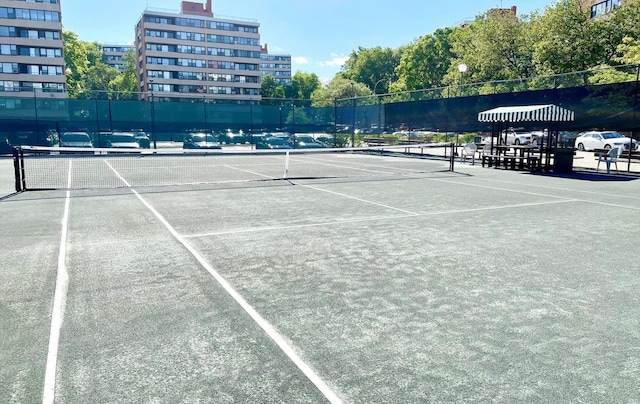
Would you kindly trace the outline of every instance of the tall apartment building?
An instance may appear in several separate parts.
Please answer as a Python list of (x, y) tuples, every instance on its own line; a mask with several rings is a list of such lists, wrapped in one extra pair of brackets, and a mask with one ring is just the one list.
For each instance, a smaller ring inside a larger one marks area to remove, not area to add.
[(211, 0), (207, 0), (206, 5), (189, 1), (182, 1), (180, 13), (166, 10), (146, 9), (137, 24), (135, 44), (138, 61), (138, 71), (139, 91), (146, 92), (144, 98), (154, 97), (161, 98), (172, 97), (206, 99), (210, 101), (229, 101), (246, 102), (260, 99), (260, 45), (259, 24), (254, 20), (214, 16)]
[(287, 54), (269, 54), (267, 43), (261, 49), (261, 61), (260, 65), (261, 77), (268, 75), (270, 75), (274, 78), (276, 82), (287, 85), (291, 84), (291, 55)]
[(118, 44), (112, 44), (104, 43), (106, 44), (101, 44), (102, 48), (102, 53), (105, 63), (111, 67), (115, 68), (123, 73), (124, 70), (124, 65), (123, 56), (130, 50), (134, 49), (134, 45)]
[(65, 98), (65, 81), (60, 0), (0, 0), (0, 97), (25, 97), (25, 92), (40, 97), (45, 93), (47, 98)]

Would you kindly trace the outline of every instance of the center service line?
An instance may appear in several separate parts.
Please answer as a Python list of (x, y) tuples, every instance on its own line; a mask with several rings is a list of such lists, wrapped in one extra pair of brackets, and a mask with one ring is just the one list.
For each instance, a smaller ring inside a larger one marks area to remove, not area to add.
[(43, 396), (42, 401), (43, 404), (53, 404), (55, 400), (56, 377), (58, 350), (60, 333), (64, 316), (69, 280), (66, 264), (67, 236), (68, 232), (68, 220), (69, 216), (72, 161), (69, 161), (67, 186), (65, 205), (62, 222), (59, 253), (58, 258), (58, 266), (53, 306), (52, 311), (49, 342), (45, 372)]
[(156, 209), (145, 200), (135, 189), (131, 188), (129, 184), (106, 160), (105, 162), (111, 169), (131, 190), (141, 202), (145, 206), (146, 206), (167, 229), (175, 239), (187, 249), (192, 255), (216, 280), (225, 290), (266, 333), (280, 348), (285, 354), (304, 374), (319, 390), (330, 403), (338, 404), (343, 403), (338, 397), (316, 373), (313, 369), (302, 360), (295, 351), (267, 320), (266, 320), (232, 287), (200, 254), (197, 250), (190, 245)]

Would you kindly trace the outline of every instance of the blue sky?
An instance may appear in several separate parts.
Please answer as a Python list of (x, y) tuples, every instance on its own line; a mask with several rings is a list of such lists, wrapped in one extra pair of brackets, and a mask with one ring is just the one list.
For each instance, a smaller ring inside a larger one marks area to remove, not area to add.
[[(323, 82), (329, 80), (340, 70), (340, 66), (353, 50), (378, 46), (394, 48), (410, 43), (422, 35), (433, 33), (437, 29), (455, 25), (464, 20), (471, 19), (490, 8), (517, 6), (519, 15), (553, 5), (553, 0), (326, 0), (213, 0), (214, 15), (258, 20), (260, 24), (261, 44), (268, 44), (269, 52), (291, 54), (293, 59), (292, 72), (302, 71), (316, 73)], [(134, 27), (145, 8), (179, 11), (181, 0), (61, 0), (63, 28), (77, 33), (81, 40), (105, 43), (134, 43)]]

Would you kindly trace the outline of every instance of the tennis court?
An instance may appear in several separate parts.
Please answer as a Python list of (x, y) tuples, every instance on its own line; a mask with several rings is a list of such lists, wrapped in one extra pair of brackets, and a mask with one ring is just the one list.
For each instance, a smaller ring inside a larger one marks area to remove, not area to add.
[[(185, 166), (164, 160), (136, 167), (94, 155), (91, 166), (62, 157), (55, 169), (43, 164), (57, 184), (30, 182), (36, 188), (64, 188), (21, 193), (0, 199), (3, 215), (2, 284), (0, 289), (0, 402), (111, 403), (315, 403), (533, 402), (637, 402), (640, 398), (640, 309), (637, 244), (640, 183), (637, 179), (590, 174), (563, 177), (483, 168), (459, 163), (451, 173), (442, 161), (384, 155), (338, 154), (326, 159), (310, 154), (291, 156), (290, 168), (282, 164), (282, 154), (256, 159), (250, 169), (235, 160), (213, 165), (228, 181), (194, 176), (195, 156)], [(2, 160), (1, 189), (12, 193), (13, 182), (11, 162)], [(100, 172), (100, 186), (87, 187), (79, 180), (86, 171)], [(164, 164), (167, 170), (162, 184), (142, 175)], [(281, 179), (284, 166), (290, 169), (287, 179)]]

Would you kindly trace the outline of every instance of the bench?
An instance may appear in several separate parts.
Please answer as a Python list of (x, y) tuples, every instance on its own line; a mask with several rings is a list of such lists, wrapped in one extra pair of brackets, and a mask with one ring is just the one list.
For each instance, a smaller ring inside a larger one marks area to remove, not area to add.
[(526, 168), (533, 171), (540, 168), (540, 158), (536, 156), (527, 155), (529, 156), (508, 155), (498, 154), (482, 154), (482, 167), (485, 167), (485, 163), (489, 167), (495, 166), (497, 169), (500, 165), (504, 165), (505, 168), (516, 169), (516, 163), (518, 163), (518, 168), (523, 169), (525, 168), (525, 160), (526, 162)]

